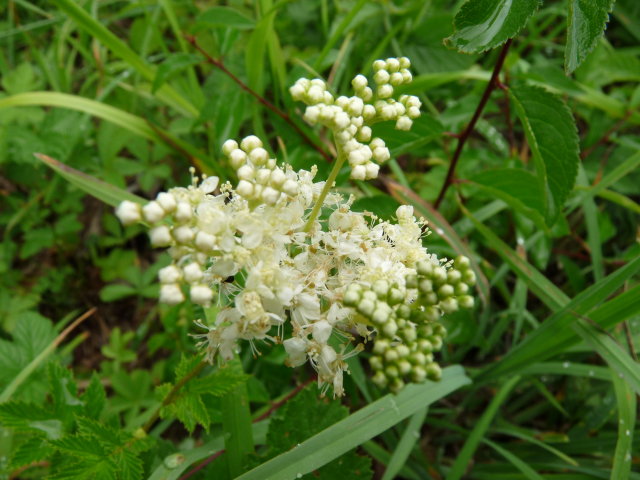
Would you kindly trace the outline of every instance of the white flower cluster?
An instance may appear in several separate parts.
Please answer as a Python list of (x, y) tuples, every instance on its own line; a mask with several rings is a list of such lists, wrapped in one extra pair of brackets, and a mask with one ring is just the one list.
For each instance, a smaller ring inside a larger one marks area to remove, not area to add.
[[(410, 206), (400, 206), (396, 212), (397, 222), (381, 221), (372, 214), (352, 211), (353, 198), (330, 192), (325, 182), (314, 182), (316, 169), (295, 171), (289, 165), (278, 165), (256, 136), (248, 136), (239, 143), (228, 139), (222, 149), (238, 176), (238, 184), (220, 183), (218, 177), (193, 178), (189, 188), (173, 188), (143, 206), (126, 200), (115, 211), (125, 225), (142, 222), (149, 225), (152, 246), (167, 247), (173, 263), (159, 271), (161, 301), (172, 305), (188, 299), (204, 308), (209, 321), (196, 321), (207, 332), (197, 335), (209, 361), (231, 359), (239, 349), (239, 340), (247, 340), (258, 355), (257, 341), (281, 343), (288, 354), (287, 364), (294, 367), (309, 362), (316, 371), (324, 392), (331, 386), (335, 395), (342, 395), (346, 359), (364, 349), (363, 344), (354, 341), (356, 336), (375, 343), (370, 363), (377, 384), (399, 391), (405, 380), (418, 381), (438, 377), (439, 368), (431, 354), (441, 346), (444, 329), (438, 322), (441, 314), (474, 304), (467, 290), (474, 280), (466, 258), (458, 259), (459, 271), (428, 253), (421, 244), (426, 222), (416, 219)], [(393, 118), (401, 125), (415, 116), (418, 103), (407, 96), (399, 102), (390, 99), (394, 86), (410, 81), (407, 59), (390, 59), (374, 63), (377, 87), (375, 104), (364, 104), (375, 96), (361, 75), (354, 80), (357, 96), (335, 100), (319, 81), (300, 81), (292, 88), (293, 95), (308, 102), (307, 117), (317, 111), (322, 123), (332, 127), (340, 148), (349, 154), (355, 178), (369, 178), (376, 175), (378, 166), (370, 161), (389, 158), (383, 140), (370, 138), (370, 124), (374, 121)], [(321, 207), (330, 215), (324, 222), (316, 218)]]
[(336, 98), (327, 90), (327, 86), (323, 80), (301, 78), (289, 89), (293, 98), (308, 105), (303, 116), (311, 125), (320, 124), (332, 129), (339, 151), (348, 158), (351, 168), (351, 178), (359, 180), (373, 179), (377, 177), (380, 165), (390, 159), (390, 152), (381, 138), (372, 138), (372, 124), (382, 121), (396, 121), (395, 127), (400, 130), (409, 130), (415, 118), (420, 116), (421, 101), (416, 96), (402, 95), (397, 101), (393, 99), (394, 87), (410, 83), (413, 77), (409, 71), (410, 62), (407, 57), (375, 61), (373, 65), (376, 88), (375, 92), (369, 87), (367, 78), (359, 74), (351, 81), (356, 94), (350, 97), (340, 96)]

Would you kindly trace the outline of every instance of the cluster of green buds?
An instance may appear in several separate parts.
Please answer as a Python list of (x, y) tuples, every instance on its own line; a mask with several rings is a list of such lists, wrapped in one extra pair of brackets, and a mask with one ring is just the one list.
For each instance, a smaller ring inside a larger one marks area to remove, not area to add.
[(476, 280), (475, 274), (471, 268), (469, 258), (462, 256), (455, 259), (454, 266), (439, 265), (429, 261), (418, 262), (416, 266), (417, 274), (408, 276), (406, 280), (406, 288), (416, 288), (418, 292), (418, 302), (424, 309), (424, 314), (429, 321), (437, 321), (442, 314), (452, 313), (462, 308), (471, 308), (474, 304), (474, 298), (468, 294), (470, 287), (474, 285)]
[(369, 87), (367, 78), (360, 74), (353, 78), (352, 85), (356, 94), (350, 97), (344, 96), (334, 97), (323, 80), (301, 78), (289, 89), (293, 98), (307, 105), (304, 115), (305, 120), (312, 125), (319, 124), (331, 129), (338, 147), (347, 158), (351, 167), (351, 178), (361, 180), (376, 178), (381, 164), (390, 159), (390, 152), (381, 138), (372, 138), (372, 124), (383, 121), (396, 121), (396, 129), (409, 130), (412, 125), (412, 120), (420, 116), (420, 101), (416, 96), (403, 95), (397, 100), (393, 99), (394, 87), (411, 82), (412, 76), (409, 71), (410, 61), (405, 57), (374, 61), (373, 67), (375, 72), (374, 81), (377, 85), (375, 92)]
[(358, 283), (350, 284), (343, 296), (344, 305), (353, 308), (365, 323), (374, 327), (377, 332), (369, 363), (374, 374), (372, 380), (379, 386), (396, 392), (402, 389), (407, 381), (419, 383), (427, 379), (438, 380), (441, 376), (441, 369), (432, 354), (441, 349), (447, 331), (439, 321), (442, 314), (454, 312), (459, 308), (472, 308), (474, 298), (466, 294), (475, 281), (475, 276), (466, 257), (459, 257), (456, 261), (456, 267), (435, 264), (428, 260), (417, 263), (417, 274), (407, 276), (406, 287), (379, 279), (370, 286)]

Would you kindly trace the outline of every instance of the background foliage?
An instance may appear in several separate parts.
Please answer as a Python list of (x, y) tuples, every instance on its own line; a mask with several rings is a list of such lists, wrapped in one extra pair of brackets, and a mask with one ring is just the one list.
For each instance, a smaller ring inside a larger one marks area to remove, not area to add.
[[(137, 1), (9, 0), (0, 4), (0, 331), (0, 471), (4, 478), (295, 478), (308, 473), (319, 478), (421, 478), (528, 479), (640, 478), (636, 420), (640, 375), (636, 352), (640, 338), (639, 234), (640, 6), (635, 0), (557, 1), (443, 0), (398, 2), (357, 0), (192, 2), (179, 0)], [(376, 389), (358, 360), (353, 358), (344, 401), (320, 399), (309, 370), (284, 367), (284, 349), (264, 347), (258, 359), (248, 352), (226, 368), (203, 367), (195, 353), (192, 321), (202, 313), (191, 305), (158, 306), (156, 273), (169, 259), (151, 250), (141, 227), (122, 228), (110, 208), (124, 198), (151, 198), (160, 190), (189, 182), (189, 166), (230, 179), (220, 151), (223, 140), (254, 133), (269, 141), (271, 151), (296, 168), (319, 167), (320, 176), (328, 174), (331, 145), (324, 132), (306, 127), (286, 89), (300, 76), (327, 78), (335, 91), (346, 92), (355, 73), (369, 73), (373, 59), (405, 55), (412, 59), (415, 80), (406, 90), (422, 99), (424, 114), (407, 133), (381, 123), (374, 134), (385, 138), (394, 158), (377, 184), (349, 183), (347, 171), (337, 177), (340, 191), (357, 194), (356, 207), (389, 218), (399, 203), (411, 203), (433, 226), (426, 246), (442, 256), (469, 255), (480, 275), (475, 311), (458, 313), (448, 321), (449, 339), (441, 363), (449, 365), (442, 382), (411, 386), (395, 397)]]

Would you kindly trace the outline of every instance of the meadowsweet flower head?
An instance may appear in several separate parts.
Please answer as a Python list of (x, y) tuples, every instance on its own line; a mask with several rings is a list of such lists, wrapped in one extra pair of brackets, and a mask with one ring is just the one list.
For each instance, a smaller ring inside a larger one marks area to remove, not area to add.
[[(149, 224), (151, 245), (168, 249), (173, 262), (159, 272), (161, 302), (174, 304), (189, 300), (216, 314), (208, 322), (197, 320), (201, 333), (195, 334), (209, 361), (231, 359), (246, 340), (257, 355), (262, 343), (282, 343), (287, 354), (286, 363), (293, 367), (309, 363), (316, 370), (323, 393), (331, 386), (335, 395), (343, 395), (343, 376), (348, 370), (346, 359), (364, 349), (363, 341), (373, 343), (370, 365), (375, 384), (397, 391), (407, 382), (439, 378), (440, 368), (432, 355), (441, 348), (445, 330), (439, 321), (441, 315), (474, 305), (468, 290), (476, 278), (464, 257), (445, 263), (426, 251), (422, 244), (426, 222), (415, 217), (412, 206), (398, 207), (395, 221), (383, 221), (369, 213), (352, 211), (353, 198), (329, 191), (325, 182), (315, 180), (316, 169), (295, 171), (270, 156), (267, 145), (253, 135), (239, 141), (227, 140), (221, 149), (239, 178), (235, 186), (213, 177), (193, 178), (191, 185), (163, 192), (144, 206), (124, 201), (115, 212), (125, 225), (145, 220)], [(308, 104), (305, 119), (331, 128), (340, 149), (348, 155), (354, 179), (374, 178), (390, 154), (382, 139), (371, 137), (371, 125), (377, 121), (394, 120), (397, 128), (409, 128), (420, 102), (414, 97), (392, 98), (394, 87), (412, 81), (407, 58), (374, 62), (375, 93), (361, 74), (352, 80), (356, 96), (334, 98), (322, 80), (301, 79), (290, 89), (293, 97)], [(326, 221), (317, 220), (318, 203), (329, 214)]]

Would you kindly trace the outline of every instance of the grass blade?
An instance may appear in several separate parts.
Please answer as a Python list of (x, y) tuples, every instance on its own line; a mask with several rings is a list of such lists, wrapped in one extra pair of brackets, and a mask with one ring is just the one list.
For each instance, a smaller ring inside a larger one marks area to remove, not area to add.
[(611, 478), (623, 480), (630, 479), (632, 458), (631, 457), (634, 429), (635, 429), (637, 405), (637, 398), (627, 382), (613, 374), (613, 384), (615, 391), (617, 403), (619, 419), (618, 426), (618, 437), (614, 454)]
[(146, 204), (147, 200), (79, 171), (43, 154), (34, 154), (37, 158), (57, 172), (72, 184), (101, 201), (116, 208), (122, 201), (127, 200), (142, 204)]
[(290, 479), (309, 473), (386, 430), (409, 416), (440, 399), (469, 382), (461, 366), (452, 366), (444, 369), (441, 381), (408, 385), (398, 396), (389, 394), (312, 437), (292, 450), (280, 455), (239, 477), (239, 480), (260, 480), (271, 478), (283, 480)]
[(499, 409), (506, 399), (511, 391), (520, 380), (520, 376), (514, 376), (502, 385), (484, 412), (469, 435), (463, 447), (446, 477), (446, 480), (459, 480), (464, 475), (468, 465), (476, 450), (483, 438)]
[(544, 477), (541, 476), (526, 463), (518, 457), (494, 442), (484, 438), (484, 443), (485, 443), (495, 450), (506, 459), (515, 467), (527, 478), (531, 480), (544, 480)]
[(384, 474), (382, 480), (393, 480), (399, 472), (409, 456), (415, 444), (420, 437), (420, 430), (425, 418), (427, 414), (427, 407), (415, 413), (411, 418), (388, 464)]

